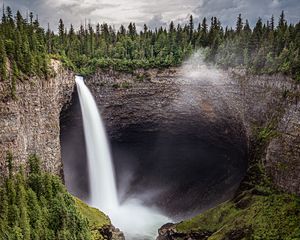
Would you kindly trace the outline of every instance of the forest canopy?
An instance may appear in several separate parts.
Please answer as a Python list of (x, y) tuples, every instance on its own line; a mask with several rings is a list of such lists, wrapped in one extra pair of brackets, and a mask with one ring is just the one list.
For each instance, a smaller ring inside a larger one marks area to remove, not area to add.
[(49, 173), (44, 172), (41, 167), (39, 158), (34, 155), (29, 157), (28, 166), (28, 174), (22, 167), (18, 169), (14, 166), (14, 162), (12, 154), (8, 152), (7, 157), (7, 168), (8, 172), (7, 177), (4, 173), (0, 178), (0, 238), (12, 240), (29, 240), (72, 239), (83, 239), (87, 240), (92, 239), (87, 219), (83, 217), (76, 207), (74, 198), (68, 193), (60, 178)]
[(31, 13), (25, 19), (19, 11), (14, 16), (10, 7), (6, 7), (3, 13), (0, 29), (0, 75), (2, 80), (8, 79), (12, 81), (12, 90), (13, 92), (16, 80), (27, 78), (31, 76), (49, 77), (49, 59), (53, 58), (60, 59), (66, 67), (84, 75), (93, 73), (98, 67), (105, 68), (111, 68), (122, 71), (130, 71), (140, 68), (162, 68), (180, 65), (194, 50), (205, 49), (205, 60), (223, 68), (236, 67), (242, 67), (255, 74), (260, 74), (264, 73), (271, 74), (279, 72), (290, 76), (300, 82), (300, 22), (296, 24), (287, 23), (284, 11), (276, 21), (273, 15), (266, 23), (260, 17), (252, 29), (247, 20), (238, 15), (235, 28), (222, 26), (220, 21), (216, 16), (209, 19), (205, 18), (196, 26), (192, 14), (188, 23), (175, 25), (174, 22), (170, 22), (169, 26), (151, 29), (145, 24), (142, 30), (138, 31), (135, 23), (131, 23), (126, 27), (122, 25), (117, 30), (105, 23), (93, 25), (89, 23), (80, 26), (78, 30), (74, 29), (73, 25), (66, 26), (61, 18), (58, 22), (58, 29), (54, 31), (49, 28), (45, 29), (40, 25), (38, 18)]

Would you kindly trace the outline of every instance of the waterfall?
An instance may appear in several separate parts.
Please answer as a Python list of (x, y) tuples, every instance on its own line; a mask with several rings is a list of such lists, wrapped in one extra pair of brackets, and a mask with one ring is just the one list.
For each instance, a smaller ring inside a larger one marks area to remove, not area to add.
[(85, 84), (82, 77), (76, 76), (75, 80), (76, 82), (80, 103), (82, 113), (85, 139), (88, 161), (90, 189), (90, 203), (91, 205), (104, 211), (110, 213), (118, 207), (118, 203), (116, 186), (114, 174), (114, 169), (109, 146), (106, 135), (105, 128), (93, 96)]
[(158, 210), (144, 206), (140, 199), (132, 198), (127, 199), (119, 206), (112, 159), (104, 127), (95, 101), (91, 93), (85, 84), (82, 77), (76, 76), (75, 82), (76, 81), (77, 87), (83, 119), (84, 131), (88, 162), (90, 189), (90, 199), (89, 204), (103, 211), (108, 214), (114, 224), (123, 230), (127, 239), (141, 239), (150, 240), (154, 239), (157, 234), (157, 229), (165, 223), (171, 221), (170, 219), (160, 214)]

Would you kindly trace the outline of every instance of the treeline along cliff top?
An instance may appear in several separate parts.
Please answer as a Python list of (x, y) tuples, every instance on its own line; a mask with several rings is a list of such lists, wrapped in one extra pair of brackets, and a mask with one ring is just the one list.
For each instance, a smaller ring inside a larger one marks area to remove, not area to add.
[(149, 29), (145, 24), (143, 30), (138, 32), (135, 24), (131, 23), (126, 27), (122, 25), (117, 30), (105, 23), (94, 26), (88, 24), (75, 30), (73, 26), (65, 26), (62, 18), (58, 22), (58, 32), (50, 29), (45, 29), (40, 25), (37, 17), (31, 13), (25, 19), (18, 10), (15, 16), (9, 6), (3, 12), (0, 28), (0, 75), (2, 81), (9, 79), (11, 82), (12, 96), (17, 80), (24, 80), (31, 76), (48, 77), (51, 72), (49, 68), (49, 59), (53, 58), (60, 59), (65, 66), (83, 75), (93, 73), (97, 67), (110, 68), (121, 71), (131, 71), (138, 68), (161, 68), (180, 65), (194, 50), (203, 49), (204, 57), (206, 61), (216, 64), (224, 68), (233, 67), (242, 67), (255, 74), (267, 73), (271, 74), (279, 72), (291, 76), (298, 82), (300, 81), (300, 22), (296, 24), (289, 24), (285, 19), (284, 11), (277, 20), (273, 16), (265, 23), (259, 17), (252, 30), (247, 20), (238, 15), (235, 28), (224, 27), (216, 16), (209, 19), (204, 18), (196, 27), (191, 15), (188, 24), (181, 25), (171, 22), (167, 28)]

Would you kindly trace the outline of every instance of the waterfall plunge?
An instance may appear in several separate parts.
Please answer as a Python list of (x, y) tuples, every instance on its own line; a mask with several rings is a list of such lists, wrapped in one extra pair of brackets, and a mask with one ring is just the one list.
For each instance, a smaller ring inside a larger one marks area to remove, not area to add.
[(91, 93), (84, 83), (83, 78), (76, 75), (76, 81), (82, 112), (84, 128), (86, 146), (88, 158), (88, 166), (90, 178), (90, 203), (91, 205), (109, 213), (118, 207), (118, 203), (116, 187), (113, 168), (109, 146), (107, 140), (105, 131), (98, 109)]
[(114, 224), (124, 232), (127, 240), (134, 239), (153, 240), (157, 234), (157, 229), (164, 224), (171, 221), (170, 219), (160, 214), (156, 209), (145, 207), (139, 199), (135, 198), (128, 199), (120, 206), (118, 202), (114, 171), (109, 147), (106, 136), (105, 129), (100, 116), (97, 106), (91, 93), (84, 83), (83, 78), (77, 75), (75, 81), (76, 81), (80, 102), (84, 126), (84, 131), (88, 160), (89, 178), (91, 194), (90, 195), (90, 204), (108, 214)]

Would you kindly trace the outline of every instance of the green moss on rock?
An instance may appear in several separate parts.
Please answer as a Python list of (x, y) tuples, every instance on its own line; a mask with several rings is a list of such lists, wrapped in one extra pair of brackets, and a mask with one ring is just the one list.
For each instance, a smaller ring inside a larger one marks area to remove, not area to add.
[(226, 202), (191, 219), (180, 223), (175, 226), (178, 233), (184, 233), (186, 236), (195, 231), (202, 232), (208, 231), (212, 233), (207, 239), (210, 240), (240, 239), (285, 240), (293, 240), (300, 239), (300, 199), (299, 197), (287, 194), (276, 193), (268, 195), (259, 194), (253, 190), (245, 192), (231, 201)]
[(76, 206), (79, 211), (83, 216), (83, 217), (87, 218), (89, 222), (89, 226), (97, 228), (100, 228), (104, 226), (112, 224), (111, 223), (109, 217), (97, 209), (89, 206), (78, 198), (74, 197)]

